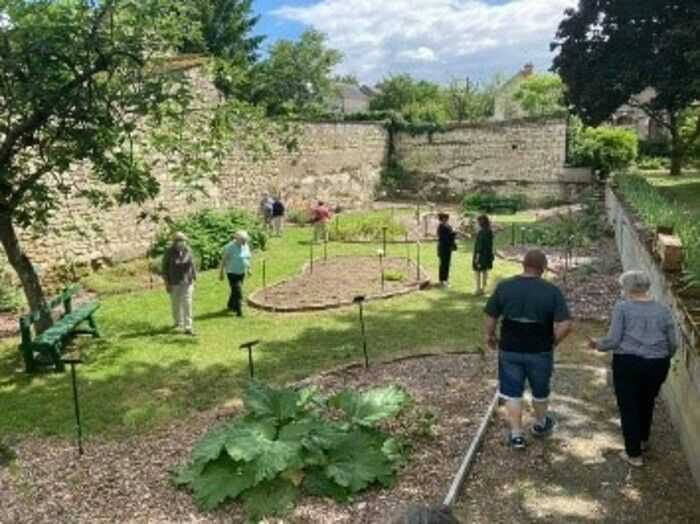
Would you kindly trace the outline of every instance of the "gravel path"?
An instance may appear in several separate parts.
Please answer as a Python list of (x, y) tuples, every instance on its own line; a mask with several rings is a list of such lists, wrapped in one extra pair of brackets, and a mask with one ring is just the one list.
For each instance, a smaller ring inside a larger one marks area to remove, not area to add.
[[(234, 399), (226, 406), (175, 422), (151, 434), (118, 441), (90, 438), (86, 444), (86, 454), (78, 460), (72, 441), (62, 438), (22, 437), (11, 446), (18, 457), (9, 468), (0, 466), (0, 523), (175, 522), (243, 522), (242, 510), (238, 504), (230, 504), (213, 513), (202, 514), (198, 512), (189, 493), (175, 490), (169, 483), (168, 472), (185, 460), (197, 439), (210, 427), (240, 409), (240, 400)], [(301, 523), (373, 523), (379, 521), (397, 507), (409, 501), (432, 503), (440, 501), (492, 395), (494, 370), (492, 359), (483, 359), (477, 355), (443, 355), (373, 365), (367, 373), (360, 367), (311, 379), (328, 391), (348, 387), (359, 389), (396, 382), (403, 384), (416, 401), (412, 413), (401, 421), (403, 434), (411, 435), (412, 448), (409, 464), (399, 475), (394, 489), (373, 489), (348, 506), (313, 498), (302, 499), (286, 522)], [(434, 416), (432, 425), (419, 422)]]
[(607, 368), (572, 364), (556, 370), (552, 408), (560, 422), (551, 438), (544, 440), (528, 439), (528, 447), (523, 451), (512, 450), (505, 445), (506, 424), (502, 408), (490, 428), (474, 467), (467, 479), (455, 512), (464, 523), (524, 522), (569, 523), (575, 522), (646, 523), (700, 523), (700, 497), (663, 403), (658, 403), (651, 441), (652, 449), (646, 457), (645, 467), (637, 469), (627, 465), (617, 456), (622, 447), (618, 414)]

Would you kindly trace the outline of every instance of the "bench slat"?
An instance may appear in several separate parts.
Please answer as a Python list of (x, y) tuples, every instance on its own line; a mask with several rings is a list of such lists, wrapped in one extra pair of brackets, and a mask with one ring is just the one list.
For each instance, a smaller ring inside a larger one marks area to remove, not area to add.
[(35, 338), (32, 344), (38, 347), (50, 347), (59, 343), (73, 331), (78, 324), (85, 320), (98, 309), (100, 303), (94, 302), (90, 302), (84, 304), (55, 322), (54, 325)]

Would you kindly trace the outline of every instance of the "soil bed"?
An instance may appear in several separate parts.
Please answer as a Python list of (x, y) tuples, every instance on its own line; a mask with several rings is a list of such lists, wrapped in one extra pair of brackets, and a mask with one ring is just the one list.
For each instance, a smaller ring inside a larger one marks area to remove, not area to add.
[[(244, 522), (243, 512), (240, 504), (232, 503), (214, 512), (205, 514), (198, 512), (189, 493), (174, 489), (169, 483), (168, 472), (186, 460), (195, 442), (211, 426), (220, 423), (224, 411), (228, 417), (239, 401), (232, 401), (233, 408), (213, 410), (171, 424), (159, 431), (119, 441), (107, 441), (94, 437), (87, 441), (85, 455), (79, 461), (71, 441), (64, 438), (23, 437), (11, 445), (18, 458), (9, 469), (0, 469), (0, 522), (171, 522)], [(329, 392), (346, 387), (360, 389), (400, 382), (416, 401), (404, 421), (403, 431), (412, 444), (407, 467), (399, 473), (394, 488), (370, 490), (351, 504), (341, 505), (329, 500), (308, 497), (299, 500), (295, 511), (283, 522), (298, 523), (379, 523), (396, 508), (410, 501), (429, 504), (439, 503), (492, 396), (495, 385), (493, 361), (477, 355), (460, 354), (432, 356), (375, 364), (367, 371), (357, 367), (309, 379)], [(432, 426), (404, 424), (407, 420), (421, 420), (421, 413), (430, 413), (434, 418)]]
[(429, 284), (429, 276), (420, 270), (420, 280), (417, 280), (417, 269), (414, 263), (403, 258), (385, 257), (383, 261), (385, 280), (383, 290), (381, 280), (381, 271), (379, 257), (347, 257), (332, 257), (325, 261), (314, 261), (313, 270), (307, 266), (300, 275), (281, 281), (255, 293), (248, 300), (250, 306), (277, 312), (311, 311), (333, 308), (351, 304), (354, 297), (362, 294), (369, 300), (392, 297), (415, 291)]

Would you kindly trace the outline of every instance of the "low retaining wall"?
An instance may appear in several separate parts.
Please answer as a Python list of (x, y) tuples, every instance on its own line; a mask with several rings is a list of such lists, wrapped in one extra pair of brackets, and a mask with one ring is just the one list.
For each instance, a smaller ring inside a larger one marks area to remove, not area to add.
[(653, 238), (643, 224), (625, 204), (620, 196), (609, 186), (606, 190), (606, 207), (609, 223), (614, 227), (617, 246), (625, 270), (638, 269), (647, 272), (651, 280), (651, 292), (654, 298), (668, 305), (675, 313), (680, 330), (680, 347), (671, 367), (671, 371), (662, 392), (687, 457), (697, 485), (700, 486), (700, 350), (698, 343), (700, 336), (697, 326), (693, 325), (676, 290), (676, 279), (662, 271), (651, 247), (651, 242)]

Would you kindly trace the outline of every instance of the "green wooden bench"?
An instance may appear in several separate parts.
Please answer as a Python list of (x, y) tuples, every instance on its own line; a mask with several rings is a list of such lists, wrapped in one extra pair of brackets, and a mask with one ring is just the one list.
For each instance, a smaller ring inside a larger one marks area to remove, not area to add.
[(494, 199), (492, 201), (482, 204), (482, 210), (488, 213), (501, 212), (507, 212), (511, 214), (515, 214), (518, 210), (519, 204), (518, 200), (513, 198), (504, 197), (500, 198)]
[[(20, 317), (21, 350), (27, 372), (32, 373), (41, 365), (53, 364), (56, 371), (64, 371), (65, 367), (61, 359), (63, 351), (73, 335), (78, 334), (89, 334), (96, 338), (100, 336), (93, 316), (100, 304), (96, 301), (90, 301), (73, 308), (72, 303), (72, 297), (81, 291), (81, 286), (76, 284), (67, 288), (59, 295), (51, 300), (41, 309)], [(40, 319), (43, 314), (50, 313), (59, 306), (64, 307), (61, 316), (47, 329), (39, 335), (33, 336), (33, 327)], [(90, 329), (78, 329), (78, 325), (86, 320)]]

